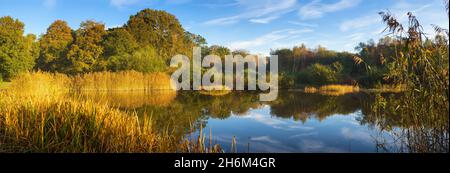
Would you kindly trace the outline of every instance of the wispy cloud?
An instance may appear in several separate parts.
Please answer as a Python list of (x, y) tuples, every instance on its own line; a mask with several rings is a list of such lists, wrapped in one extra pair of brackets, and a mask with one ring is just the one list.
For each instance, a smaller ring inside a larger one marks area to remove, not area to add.
[(275, 16), (264, 17), (266, 18), (251, 19), (249, 21), (253, 23), (256, 23), (265, 24), (269, 23), (274, 20), (279, 18), (281, 16), (277, 16), (273, 15)]
[(294, 10), (294, 6), (296, 5), (296, 0), (236, 0), (236, 6), (243, 7), (245, 12), (240, 13), (236, 15), (225, 17), (218, 18), (206, 21), (205, 24), (210, 25), (220, 25), (233, 24), (238, 22), (242, 20), (248, 20), (255, 23), (268, 23), (271, 21), (277, 19), (281, 15), (285, 14)]
[(313, 0), (313, 1), (301, 7), (299, 11), (299, 15), (304, 19), (312, 19), (319, 18), (323, 17), (326, 13), (329, 13), (338, 11), (356, 6), (360, 3), (360, 0), (339, 0), (338, 2), (329, 4), (321, 3), (321, 0)]
[(307, 23), (295, 21), (288, 21), (289, 24), (298, 25), (298, 26), (311, 27), (318, 27), (318, 24), (311, 23)]
[(281, 142), (274, 139), (269, 136), (260, 136), (258, 137), (251, 137), (250, 140), (252, 141), (256, 141), (268, 143), (275, 144), (280, 144)]
[(251, 40), (239, 41), (233, 42), (228, 45), (232, 49), (247, 49), (256, 47), (264, 45), (270, 45), (274, 43), (275, 42), (279, 41), (302, 34), (307, 33), (315, 31), (311, 29), (302, 29), (298, 30), (292, 29), (283, 29), (285, 30), (280, 30), (274, 31), (256, 38)]

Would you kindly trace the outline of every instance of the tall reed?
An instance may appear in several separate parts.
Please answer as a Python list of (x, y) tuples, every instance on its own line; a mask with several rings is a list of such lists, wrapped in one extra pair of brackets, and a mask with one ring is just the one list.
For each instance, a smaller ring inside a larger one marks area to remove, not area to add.
[[(103, 153), (130, 152), (134, 153), (139, 152), (151, 153), (156, 152), (204, 152), (202, 140), (198, 140), (200, 143), (185, 139), (180, 139), (172, 134), (169, 129), (159, 133), (154, 127), (151, 115), (147, 115), (140, 119), (135, 112), (125, 112), (111, 106), (107, 103), (95, 102), (89, 99), (66, 97), (72, 84), (83, 79), (82, 87), (97, 86), (101, 88), (125, 88), (125, 84), (132, 81), (131, 78), (142, 77), (147, 78), (146, 82), (157, 81), (151, 77), (156, 77), (163, 74), (154, 75), (138, 74), (134, 72), (125, 72), (120, 74), (102, 73), (96, 73), (78, 76), (74, 79), (65, 75), (36, 72), (23, 75), (13, 80), (10, 88), (5, 92), (0, 92), (0, 152), (54, 152), (59, 153), (74, 152)], [(137, 84), (127, 88), (138, 88), (135, 86), (152, 86), (147, 84), (136, 82)], [(98, 80), (96, 79), (103, 75), (110, 79)], [(113, 78), (120, 85), (116, 87), (109, 87), (114, 85)], [(161, 81), (156, 86), (162, 85)], [(106, 81), (111, 83), (101, 83)]]
[(74, 77), (73, 82), (72, 88), (78, 91), (82, 90), (109, 91), (121, 91), (144, 90), (148, 91), (151, 90), (171, 90), (171, 81), (170, 76), (164, 73), (144, 73), (133, 71), (124, 71), (122, 72), (98, 72), (82, 74)]

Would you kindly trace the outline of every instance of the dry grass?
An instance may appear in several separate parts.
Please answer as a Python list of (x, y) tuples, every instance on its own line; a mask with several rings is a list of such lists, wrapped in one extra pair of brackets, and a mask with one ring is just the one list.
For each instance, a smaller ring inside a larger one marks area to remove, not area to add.
[(12, 80), (10, 87), (8, 89), (8, 93), (14, 93), (16, 97), (26, 96), (43, 97), (50, 96), (52, 97), (59, 96), (65, 93), (69, 92), (69, 87), (72, 81), (68, 76), (61, 74), (56, 74), (40, 72), (35, 72), (33, 73), (26, 73)]
[(358, 86), (344, 85), (324, 85), (326, 86), (322, 86), (318, 89), (314, 87), (305, 87), (304, 92), (307, 93), (318, 93), (324, 95), (335, 96), (339, 96), (351, 93), (359, 92), (360, 90)]
[(78, 101), (54, 98), (40, 99), (36, 98), (22, 99), (16, 99), (14, 96), (2, 95), (0, 110), (2, 115), (0, 118), (0, 140), (2, 144), (2, 150), (9, 152), (156, 152), (170, 150), (170, 145), (164, 145), (171, 140), (169, 137), (162, 137), (152, 131), (152, 125), (150, 120), (146, 119), (139, 121), (136, 115), (129, 115), (116, 109), (112, 109), (104, 105), (98, 105), (91, 101)]
[(170, 76), (164, 73), (142, 73), (134, 71), (125, 71), (123, 72), (99, 72), (82, 74), (74, 77), (73, 82), (73, 89), (80, 91), (84, 91), (88, 90), (92, 91), (129, 91), (142, 90), (146, 91), (155, 90), (172, 90)]
[[(142, 152), (148, 153), (159, 152), (222, 152), (218, 150), (206, 150), (204, 141), (201, 133), (197, 141), (177, 138), (167, 130), (161, 133), (155, 130), (151, 118), (139, 119), (135, 112), (125, 112), (110, 106), (106, 103), (95, 102), (89, 99), (73, 99), (66, 96), (73, 81), (78, 81), (64, 75), (37, 72), (23, 75), (12, 81), (11, 87), (5, 92), (0, 92), (0, 152), (48, 152), (65, 153), (69, 152), (104, 153), (129, 152), (133, 153)], [(118, 80), (127, 74), (115, 74), (100, 73), (87, 76), (83, 82), (94, 83), (93, 81), (104, 82), (114, 79)], [(111, 76), (108, 80), (96, 80), (101, 75)], [(117, 81), (120, 85), (116, 88), (123, 88), (125, 82)], [(92, 86), (109, 87), (103, 84)], [(144, 86), (139, 82), (137, 86)], [(151, 117), (150, 114), (142, 117)], [(144, 77), (147, 75), (139, 75), (135, 75)], [(126, 80), (131, 82), (131, 78)]]
[(344, 85), (326, 85), (319, 88), (319, 93), (325, 95), (338, 96), (347, 94), (352, 93), (359, 92), (359, 88), (358, 86)]
[(177, 96), (177, 92), (173, 90), (157, 90), (159, 91), (143, 92), (145, 91), (125, 92), (81, 92), (76, 94), (83, 99), (91, 100), (96, 100), (96, 102), (107, 104), (116, 107), (124, 108), (129, 109), (133, 109), (141, 107), (145, 105), (150, 105), (164, 107), (169, 106)]
[(304, 88), (304, 92), (307, 93), (317, 93), (318, 91), (318, 89), (314, 87), (308, 86)]

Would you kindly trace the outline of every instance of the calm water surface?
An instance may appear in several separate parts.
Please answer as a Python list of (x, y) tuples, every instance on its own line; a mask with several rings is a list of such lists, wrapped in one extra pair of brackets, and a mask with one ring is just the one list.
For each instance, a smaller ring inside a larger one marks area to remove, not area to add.
[(157, 92), (144, 94), (139, 92), (131, 93), (93, 93), (84, 95), (100, 102), (107, 102), (118, 107), (123, 110), (136, 112), (141, 116), (151, 116), (159, 130), (165, 129), (174, 133), (179, 137), (197, 138), (201, 126), (203, 128), (203, 133), (208, 137), (211, 131), (213, 137), (212, 141), (221, 145), (226, 152), (230, 152), (232, 139), (236, 139), (238, 152), (292, 152), (296, 153), (311, 152), (394, 152), (403, 146), (405, 141), (396, 134), (408, 126), (402, 119), (388, 113), (380, 117), (372, 114), (371, 108), (374, 98), (373, 94), (350, 94), (342, 96), (328, 96), (291, 91), (284, 91), (279, 93), (278, 100), (271, 102), (258, 102), (258, 93), (237, 92), (218, 97), (208, 96), (193, 92)]

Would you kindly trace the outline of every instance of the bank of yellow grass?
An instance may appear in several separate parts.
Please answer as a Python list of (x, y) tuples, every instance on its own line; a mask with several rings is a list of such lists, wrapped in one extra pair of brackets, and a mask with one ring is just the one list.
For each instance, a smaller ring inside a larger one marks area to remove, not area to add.
[(13, 93), (15, 97), (29, 96), (36, 97), (53, 97), (60, 96), (65, 93), (68, 93), (72, 84), (72, 79), (66, 75), (62, 74), (47, 73), (41, 72), (34, 72), (32, 73), (25, 73), (15, 78), (11, 82), (10, 87), (8, 87), (8, 93)]
[(326, 86), (322, 86), (317, 89), (316, 87), (305, 87), (304, 92), (307, 93), (318, 93), (323, 95), (336, 96), (344, 95), (346, 94), (359, 92), (360, 90), (361, 89), (357, 86), (345, 85), (324, 85)]
[(164, 73), (142, 73), (134, 71), (125, 71), (123, 72), (98, 72), (82, 74), (74, 77), (73, 80), (73, 89), (77, 90), (112, 91), (130, 91), (143, 90), (147, 91), (154, 90), (172, 90), (171, 84), (171, 80), (169, 75)]
[(175, 99), (177, 95), (177, 92), (170, 90), (158, 90), (154, 91), (142, 91), (126, 92), (122, 91), (112, 92), (108, 91), (102, 92), (89, 92), (91, 91), (77, 93), (81, 99), (88, 99), (86, 100), (92, 99), (98, 102), (110, 105), (116, 107), (130, 109), (135, 109), (141, 107), (145, 105), (149, 105), (163, 107), (169, 106)]
[(111, 153), (124, 152), (128, 153), (181, 152), (222, 152), (218, 150), (206, 150), (205, 144), (199, 144), (202, 140), (195, 141), (177, 138), (171, 134), (169, 130), (162, 132), (157, 132), (154, 128), (151, 115), (139, 116), (145, 118), (138, 118), (137, 114), (132, 112), (125, 112), (113, 107), (87, 99), (75, 99), (67, 96), (68, 84), (72, 84), (72, 78), (64, 75), (37, 72), (35, 73), (25, 74), (12, 81), (11, 86), (6, 92), (0, 92), (0, 152), (35, 152), (68, 153), (74, 152), (99, 153)]

